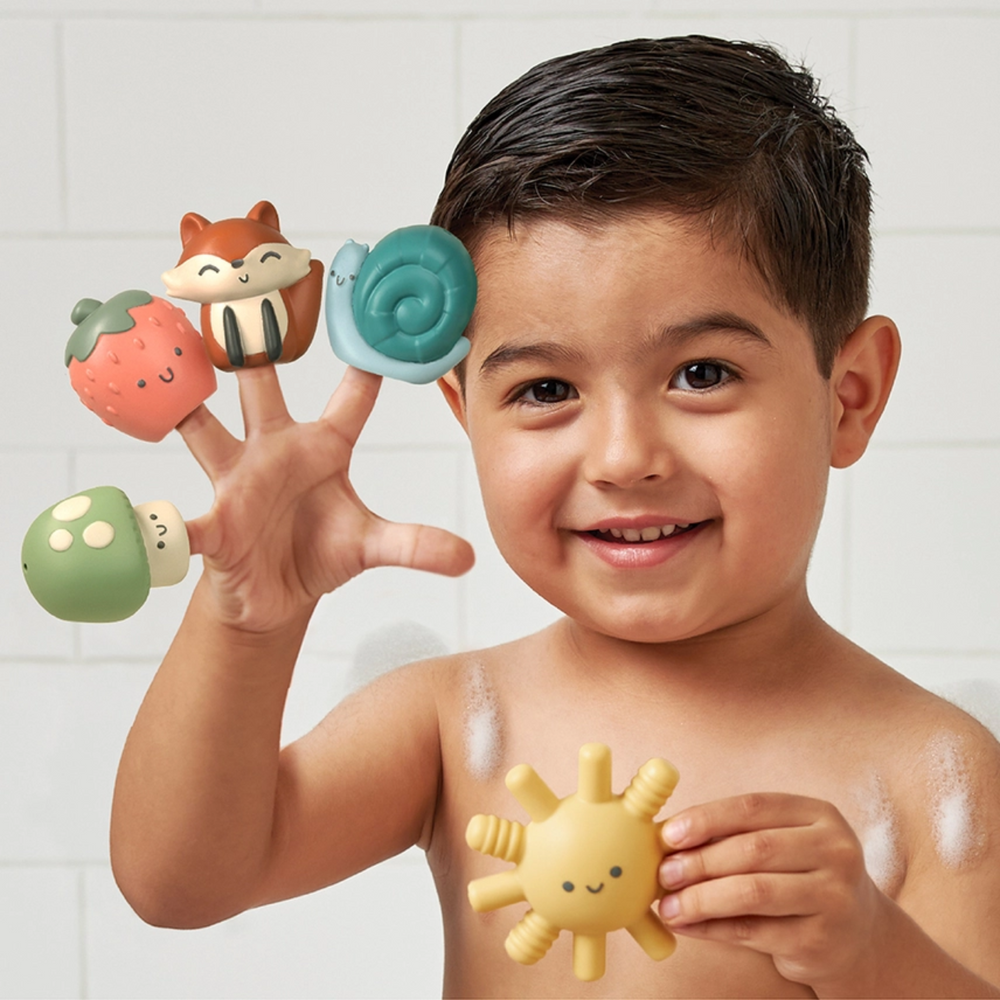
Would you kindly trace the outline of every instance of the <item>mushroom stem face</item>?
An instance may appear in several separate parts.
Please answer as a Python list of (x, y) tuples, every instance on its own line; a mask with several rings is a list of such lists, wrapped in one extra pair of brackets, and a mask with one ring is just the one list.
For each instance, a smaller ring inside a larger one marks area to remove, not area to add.
[(151, 587), (171, 586), (182, 581), (186, 575), (190, 561), (190, 544), (184, 520), (177, 508), (166, 500), (137, 505), (133, 508), (148, 557)]

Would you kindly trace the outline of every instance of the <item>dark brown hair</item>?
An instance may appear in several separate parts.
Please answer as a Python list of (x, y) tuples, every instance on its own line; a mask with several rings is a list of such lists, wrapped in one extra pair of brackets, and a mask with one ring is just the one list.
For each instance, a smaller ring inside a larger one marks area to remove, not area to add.
[(626, 41), (545, 61), (502, 90), (471, 123), (455, 150), (431, 221), (454, 232), (474, 253), (485, 234), (500, 223), (513, 232), (518, 222), (549, 215), (587, 226), (636, 209), (658, 207), (705, 220), (712, 235), (732, 240), (759, 273), (773, 296), (806, 323), (813, 335), (819, 370), (828, 377), (837, 351), (865, 314), (868, 301), (871, 197), (865, 153), (804, 68), (794, 68), (771, 46), (696, 36)]

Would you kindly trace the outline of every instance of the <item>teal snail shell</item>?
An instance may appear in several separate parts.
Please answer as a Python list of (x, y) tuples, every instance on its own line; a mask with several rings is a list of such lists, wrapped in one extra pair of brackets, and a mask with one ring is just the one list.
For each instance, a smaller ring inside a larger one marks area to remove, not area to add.
[(330, 269), (326, 307), (327, 324), (331, 343), (337, 356), (356, 367), (417, 383), (429, 382), (448, 371), (468, 353), (469, 343), (463, 336), (475, 306), (477, 284), (473, 262), (461, 241), (441, 227), (421, 225), (396, 229), (378, 243), (369, 254), (365, 245), (349, 241), (336, 255)]

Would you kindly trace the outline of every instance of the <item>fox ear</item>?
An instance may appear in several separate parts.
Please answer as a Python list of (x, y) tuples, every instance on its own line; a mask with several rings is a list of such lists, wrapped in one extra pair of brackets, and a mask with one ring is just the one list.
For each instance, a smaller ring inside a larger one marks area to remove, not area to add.
[(183, 216), (180, 225), (180, 233), (182, 242), (182, 246), (186, 246), (190, 241), (194, 237), (209, 225), (209, 220), (198, 214), (193, 212), (189, 212)]
[(264, 200), (257, 203), (250, 211), (246, 217), (252, 220), (258, 221), (276, 230), (280, 231), (279, 221), (277, 212), (274, 206), (269, 202)]

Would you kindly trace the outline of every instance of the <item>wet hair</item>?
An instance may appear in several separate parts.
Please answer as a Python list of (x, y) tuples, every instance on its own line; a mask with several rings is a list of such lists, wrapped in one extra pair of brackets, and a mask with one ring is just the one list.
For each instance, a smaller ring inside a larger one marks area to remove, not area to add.
[(870, 254), (871, 194), (864, 151), (806, 69), (793, 67), (771, 46), (699, 36), (624, 41), (542, 62), (503, 90), (475, 118), (456, 147), (431, 221), (461, 237), (474, 256), (486, 236), (502, 224), (513, 235), (518, 224), (548, 217), (584, 226), (597, 226), (624, 214), (654, 207), (704, 222), (712, 239), (726, 239), (753, 265), (772, 297), (805, 323), (813, 337), (818, 367), (827, 378), (839, 348), (867, 313)]

